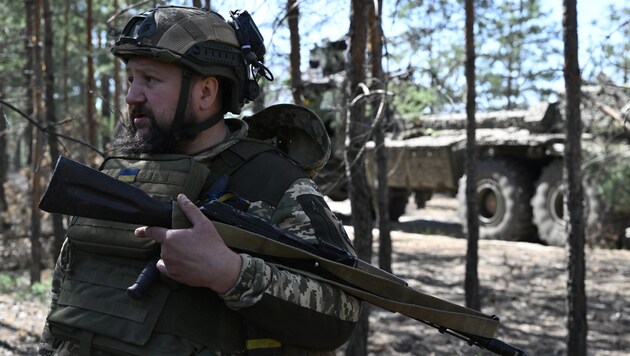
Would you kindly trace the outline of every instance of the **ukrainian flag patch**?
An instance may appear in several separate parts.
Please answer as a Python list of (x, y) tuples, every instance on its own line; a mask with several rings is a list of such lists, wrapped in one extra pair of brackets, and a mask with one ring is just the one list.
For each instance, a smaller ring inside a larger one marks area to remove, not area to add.
[(118, 180), (128, 183), (131, 183), (135, 181), (137, 176), (139, 172), (139, 169), (121, 169), (118, 176)]

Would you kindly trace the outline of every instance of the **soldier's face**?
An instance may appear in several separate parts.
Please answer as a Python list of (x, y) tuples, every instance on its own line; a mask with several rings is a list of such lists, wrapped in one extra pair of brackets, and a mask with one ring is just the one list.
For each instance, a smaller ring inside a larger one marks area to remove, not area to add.
[(129, 59), (126, 67), (129, 83), (129, 89), (125, 99), (129, 107), (131, 123), (137, 130), (137, 135), (141, 138), (147, 138), (151, 131), (150, 127), (153, 123), (160, 129), (166, 131), (170, 129), (176, 109), (182, 76), (182, 69), (177, 65), (156, 61), (143, 57), (136, 56)]
[(152, 60), (144, 57), (135, 56), (129, 59), (126, 69), (129, 83), (129, 88), (125, 99), (128, 105), (129, 113), (129, 121), (127, 125), (127, 130), (120, 135), (115, 142), (118, 149), (126, 153), (172, 153), (177, 151), (176, 143), (170, 129), (173, 122), (178, 100), (182, 74), (182, 68), (176, 65)]

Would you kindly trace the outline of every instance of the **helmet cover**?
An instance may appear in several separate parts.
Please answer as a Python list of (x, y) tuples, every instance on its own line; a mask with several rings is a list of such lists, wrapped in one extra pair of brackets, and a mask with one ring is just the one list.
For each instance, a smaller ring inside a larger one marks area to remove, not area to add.
[(234, 29), (218, 13), (201, 8), (168, 6), (149, 10), (133, 17), (126, 25), (112, 49), (113, 54), (126, 62), (130, 56), (140, 55), (159, 61), (180, 64), (203, 76), (215, 76), (227, 79), (230, 85), (230, 92), (224, 94), (228, 111), (238, 114), (245, 101), (243, 86), (247, 79), (247, 65), (244, 58)]

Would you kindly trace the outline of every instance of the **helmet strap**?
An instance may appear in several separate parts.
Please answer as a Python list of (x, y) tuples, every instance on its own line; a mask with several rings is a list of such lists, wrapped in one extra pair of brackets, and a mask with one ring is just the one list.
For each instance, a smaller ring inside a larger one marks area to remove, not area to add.
[(218, 113), (211, 117), (207, 120), (198, 124), (193, 125), (185, 127), (172, 131), (174, 136), (176, 140), (179, 140), (186, 137), (192, 137), (197, 134), (215, 125), (224, 118), (223, 113)]
[(180, 93), (174, 120), (171, 129), (171, 133), (177, 142), (184, 138), (193, 137), (197, 134), (217, 124), (224, 117), (222, 112), (217, 113), (204, 122), (184, 127), (183, 127), (186, 110), (188, 103), (190, 89), (194, 72), (186, 67), (184, 67), (181, 84)]

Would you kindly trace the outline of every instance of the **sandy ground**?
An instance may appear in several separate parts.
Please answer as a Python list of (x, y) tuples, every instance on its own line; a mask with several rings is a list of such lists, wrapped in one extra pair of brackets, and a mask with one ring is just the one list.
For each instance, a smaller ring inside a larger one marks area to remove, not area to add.
[[(566, 287), (567, 283), (566, 256), (565, 249), (526, 243), (480, 240), (478, 273), (480, 281), (483, 313), (499, 315), (502, 323), (496, 337), (526, 351), (530, 355), (566, 355)], [(430, 200), (426, 209), (414, 210), (411, 206), (393, 231), (394, 272), (418, 290), (458, 304), (464, 304), (464, 282), (466, 242), (461, 236), (461, 229), (455, 214), (456, 202), (452, 199), (440, 197)], [(627, 355), (630, 345), (630, 251), (588, 249), (586, 253), (588, 274), (586, 283), (588, 303), (588, 351), (590, 355)], [(485, 355), (489, 353), (404, 316), (375, 308), (370, 315), (370, 332), (369, 345), (370, 355)], [(0, 295), (0, 355), (33, 355), (46, 313), (46, 302), (33, 300), (13, 293)], [(332, 203), (333, 208), (343, 215), (348, 213), (345, 203)], [(11, 272), (29, 276), (26, 271)]]

